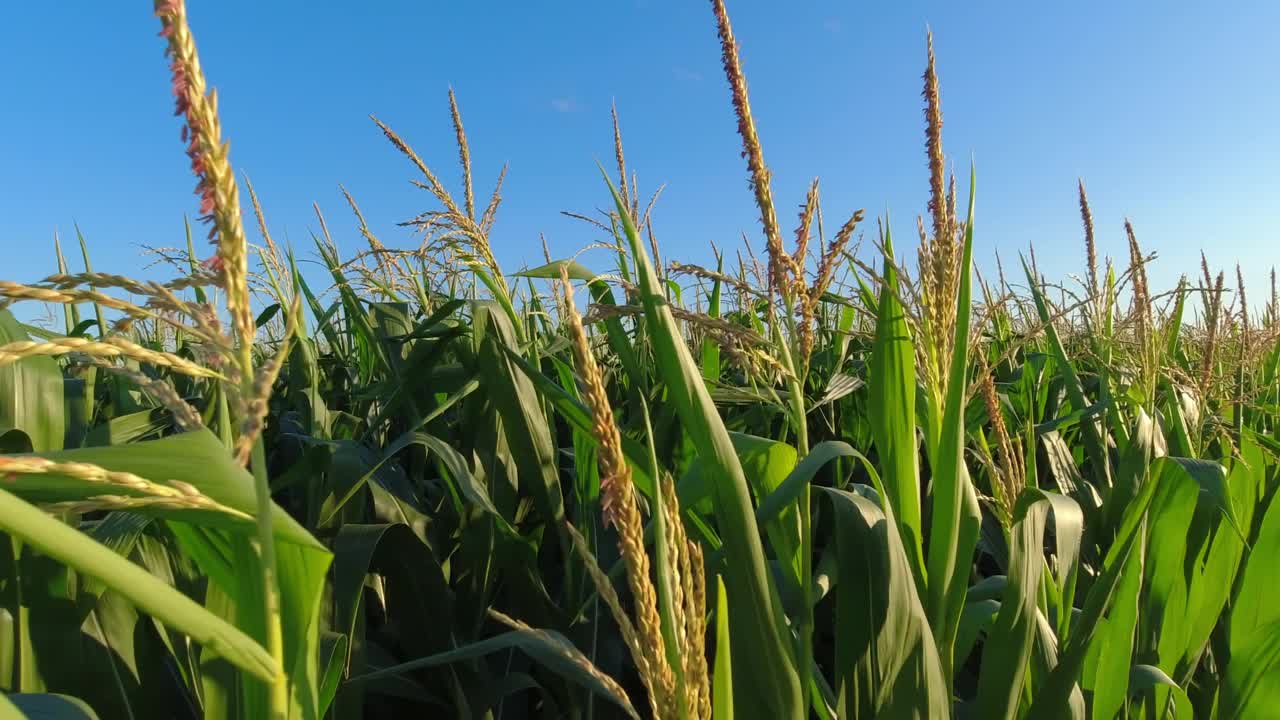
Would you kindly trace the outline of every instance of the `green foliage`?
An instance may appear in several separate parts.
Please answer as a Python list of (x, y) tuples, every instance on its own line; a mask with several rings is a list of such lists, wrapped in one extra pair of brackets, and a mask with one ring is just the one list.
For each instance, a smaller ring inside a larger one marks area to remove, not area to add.
[[(769, 262), (786, 264), (787, 286), (717, 257), (714, 270), (659, 262), (659, 249), (618, 146), (619, 173), (598, 228), (610, 233), (608, 273), (567, 258), (505, 276), (488, 248), (492, 212), (463, 211), (406, 145), (438, 207), (414, 220), (429, 236), (419, 252), (388, 251), (358, 216), (359, 242), (373, 250), (345, 260), (324, 221), (315, 242), (327, 288), (308, 281), (292, 254), (264, 249), (250, 368), (230, 382), (177, 372), (174, 357), (226, 372), (231, 349), (208, 337), (224, 285), (208, 282), (187, 226), (183, 279), (134, 306), (90, 294), (61, 298), (67, 344), (30, 345), (60, 336), (22, 324), (4, 307), (32, 290), (9, 282), (0, 316), (0, 683), (0, 718), (264, 718), (274, 703), (291, 719), (417, 716), (506, 719), (639, 717), (652, 708), (634, 629), (642, 606), (625, 571), (646, 555), (662, 647), (676, 688), (694, 687), (702, 670), (711, 695), (672, 716), (716, 718), (1255, 718), (1280, 705), (1280, 612), (1271, 592), (1280, 543), (1280, 345), (1275, 304), (1263, 315), (1187, 312), (1191, 284), (1180, 281), (1170, 308), (1149, 298), (1140, 265), (1108, 275), (1075, 305), (1024, 262), (1025, 290), (976, 283), (976, 173), (970, 172), (966, 217), (947, 217), (955, 237), (928, 238), (917, 278), (902, 263), (884, 217), (876, 269), (820, 236), (818, 266), (771, 248)], [(566, 327), (560, 272), (590, 297), (584, 340), (602, 372), (593, 376)], [(645, 528), (625, 536), (617, 505), (633, 493)], [(115, 276), (95, 275), (79, 285), (101, 293), (143, 287)], [(936, 243), (949, 248), (941, 277), (927, 258)], [(44, 299), (72, 286), (53, 278), (35, 285)], [(954, 326), (934, 327), (927, 314), (954, 308)], [(145, 349), (122, 358), (113, 341)], [(57, 273), (72, 273), (56, 244)]]

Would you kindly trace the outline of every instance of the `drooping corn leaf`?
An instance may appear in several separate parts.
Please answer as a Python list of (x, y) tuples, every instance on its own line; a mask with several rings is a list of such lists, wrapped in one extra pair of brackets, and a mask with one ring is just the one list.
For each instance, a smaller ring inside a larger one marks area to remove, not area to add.
[(264, 679), (273, 677), (278, 668), (264, 649), (244, 633), (211, 614), (190, 599), (144, 570), (61, 522), (49, 516), (5, 490), (0, 489), (0, 529), (44, 554), (96, 579), (128, 599), (141, 610), (185, 634), (244, 670)]
[[(839, 717), (915, 718), (945, 717), (950, 714), (950, 695), (928, 621), (895, 523), (874, 501), (858, 493), (822, 487), (833, 508), (839, 556), (839, 579), (836, 588), (837, 610), (835, 671)], [(864, 492), (875, 495), (868, 487)]]

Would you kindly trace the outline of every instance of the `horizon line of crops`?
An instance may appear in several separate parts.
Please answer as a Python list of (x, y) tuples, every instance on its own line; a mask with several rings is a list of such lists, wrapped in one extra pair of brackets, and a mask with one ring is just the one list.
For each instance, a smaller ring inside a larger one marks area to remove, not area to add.
[[(715, 269), (662, 260), (647, 204), (625, 160), (617, 113), (613, 115), (616, 173), (600, 168), (612, 202), (591, 222), (615, 263), (601, 274), (570, 258), (505, 275), (489, 244), (506, 168), (483, 208), (477, 206), (467, 138), (454, 92), (447, 94), (462, 173), (461, 202), (399, 134), (373, 117), (436, 205), (402, 224), (423, 235), (418, 250), (393, 250), (378, 239), (344, 188), (366, 250), (344, 261), (320, 211), (314, 244), (333, 287), (313, 293), (292, 250), (275, 244), (254, 188), (244, 181), (263, 245), (249, 246), (234, 172), (181, 0), (156, 2), (212, 258), (199, 262), (190, 224), (174, 282), (144, 282), (92, 270), (82, 235), (83, 272), (73, 273), (55, 241), (59, 272), (33, 284), (0, 281), (0, 691), (0, 717), (354, 718), (406, 712), (492, 718), (653, 716), (662, 718), (1049, 717), (1255, 717), (1280, 702), (1280, 615), (1266, 591), (1280, 541), (1277, 489), (1280, 340), (1275, 279), (1262, 313), (1251, 313), (1239, 267), (1233, 293), (1203, 257), (1198, 280), (1155, 294), (1132, 223), (1125, 219), (1128, 258), (1100, 261), (1084, 181), (1078, 187), (1087, 265), (1079, 288), (1048, 284), (1029, 253), (1021, 281), (988, 283), (974, 267), (976, 172), (964, 202), (943, 152), (941, 99), (930, 34), (922, 86), (930, 200), (918, 227), (917, 271), (900, 264), (886, 216), (871, 235), (879, 267), (859, 261), (861, 209), (827, 235), (817, 179), (809, 186), (788, 251), (724, 0), (710, 2), (766, 252), (758, 259), (747, 243), (732, 262), (717, 248)], [(6, 307), (25, 300), (63, 308), (65, 336), (19, 323)], [(574, 307), (578, 289), (592, 300), (585, 315)]]

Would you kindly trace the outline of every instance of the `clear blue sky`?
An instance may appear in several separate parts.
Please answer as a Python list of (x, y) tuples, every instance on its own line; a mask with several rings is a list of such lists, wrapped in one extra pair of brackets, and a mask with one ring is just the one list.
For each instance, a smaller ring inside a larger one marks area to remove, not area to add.
[[(1221, 5), (1206, 2), (942, 3), (730, 2), (783, 225), (789, 227), (811, 177), (821, 176), (827, 221), (862, 206), (873, 216), (889, 209), (899, 238), (914, 238), (914, 216), (924, 210), (927, 184), (919, 93), (926, 25), (934, 29), (945, 117), (944, 148), (962, 174), (974, 158), (979, 176), (977, 258), (988, 267), (996, 247), (1008, 259), (1033, 242), (1045, 274), (1059, 278), (1084, 266), (1074, 181), (1083, 175), (1089, 188), (1103, 252), (1124, 258), (1122, 218), (1132, 217), (1144, 247), (1160, 251), (1152, 284), (1167, 288), (1181, 272), (1195, 273), (1201, 247), (1218, 267), (1243, 262), (1258, 301), (1280, 237), (1280, 103), (1274, 72), (1280, 61), (1280, 2), (1247, 0)], [(412, 170), (366, 117), (373, 112), (396, 129), (456, 188), (458, 175), (445, 94), (450, 84), (457, 90), (471, 143), (478, 195), (485, 196), (504, 160), (511, 166), (493, 244), (507, 270), (542, 262), (538, 234), (545, 231), (555, 255), (566, 255), (596, 239), (587, 226), (558, 216), (561, 209), (589, 211), (608, 200), (593, 163), (612, 160), (609, 102), (619, 106), (629, 161), (647, 190), (668, 183), (654, 219), (666, 256), (706, 262), (709, 241), (732, 246), (743, 230), (759, 237), (708, 3), (668, 0), (508, 3), (188, 1), (205, 71), (218, 90), (233, 164), (254, 179), (274, 234), (310, 253), (311, 202), (319, 202), (341, 247), (350, 253), (363, 245), (336, 185), (346, 184), (385, 243), (399, 247), (417, 243), (395, 223), (431, 206), (424, 193), (409, 186)], [(52, 233), (81, 223), (100, 270), (140, 273), (139, 244), (180, 245), (183, 214), (196, 210), (151, 3), (81, 1), (7, 6), (0, 32), (0, 278), (33, 280), (53, 270)]]

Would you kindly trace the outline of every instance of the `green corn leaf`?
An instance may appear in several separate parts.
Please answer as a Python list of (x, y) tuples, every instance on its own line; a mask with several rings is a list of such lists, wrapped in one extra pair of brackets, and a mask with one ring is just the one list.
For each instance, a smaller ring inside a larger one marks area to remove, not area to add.
[[(334, 627), (344, 637), (359, 638), (363, 619), (366, 577), (373, 572), (386, 579), (383, 611), (396, 618), (403, 647), (416, 655), (428, 655), (453, 650), (454, 597), (439, 563), (410, 527), (402, 523), (377, 525), (351, 523), (343, 525), (334, 541), (334, 573), (333, 577)], [(337, 701), (342, 707), (360, 708), (368, 683), (350, 681), (341, 686)], [(367, 669), (364, 648), (352, 643), (343, 657), (341, 665), (348, 667), (351, 675), (364, 675)]]
[(1079, 571), (1079, 564), (1084, 534), (1084, 515), (1077, 502), (1066, 496), (1055, 493), (1043, 493), (1050, 503), (1050, 518), (1053, 524), (1056, 547), (1056, 562), (1052, 572), (1056, 582), (1057, 600), (1055, 604), (1059, 611), (1056, 630), (1058, 637), (1065, 637), (1069, 629)]
[[(787, 444), (756, 436), (739, 433), (730, 433), (730, 437), (746, 477), (761, 511), (785, 481), (797, 468), (795, 448)], [(781, 496), (775, 499), (775, 506), (768, 520), (761, 519), (760, 510), (756, 518), (764, 529), (774, 556), (778, 558), (790, 590), (798, 591), (800, 582), (798, 557), (800, 526), (795, 507), (796, 493), (780, 504)], [(678, 496), (681, 507), (710, 511), (712, 504), (714, 472), (702, 458), (695, 458), (678, 484)], [(815, 464), (808, 476), (809, 480), (820, 466)], [(792, 480), (792, 485), (798, 489), (800, 485)]]
[(480, 344), (478, 356), (491, 399), (502, 418), (504, 430), (518, 469), (521, 484), (530, 490), (543, 515), (558, 526), (565, 516), (551, 433), (535, 388), (529, 378), (511, 362), (505, 349), (518, 347), (519, 338), (507, 317), (487, 303), (477, 302), (472, 305), (476, 328), (484, 329), (477, 339)]
[[(80, 325), (81, 321), (78, 304), (72, 303), (64, 305), (64, 318), (67, 337), (77, 335), (75, 329)], [(57, 261), (58, 271), (61, 274), (69, 274), (68, 266), (62, 251), (58, 234), (55, 232), (54, 236), (55, 252)]]
[(1139, 600), (1146, 555), (1146, 537), (1139, 537), (1134, 551), (1121, 570), (1112, 604), (1106, 618), (1100, 619), (1084, 665), (1082, 686), (1093, 691), (1093, 710), (1096, 717), (1115, 717), (1123, 708), (1129, 689), (1130, 676), (1125, 671), (1131, 664), (1138, 623)]
[[(610, 306), (616, 305), (612, 291), (607, 283), (599, 275), (572, 259), (566, 259), (552, 262), (534, 269), (516, 273), (517, 277), (539, 278), (559, 280), (562, 267), (567, 269), (569, 278), (587, 283), (594, 303)], [(644, 376), (641, 371), (639, 361), (619, 317), (606, 317), (602, 322), (605, 327), (610, 348), (622, 364), (628, 378), (638, 387), (643, 386)]]
[[(194, 275), (199, 270), (200, 262), (196, 254), (191, 226), (188, 218), (184, 213), (184, 228), (187, 253), (188, 267), (189, 272)], [(192, 289), (197, 303), (203, 304), (209, 302), (207, 295), (203, 287), (197, 286)]]
[(722, 578), (717, 576), (715, 623), (716, 650), (715, 654), (712, 683), (713, 720), (733, 720), (734, 712), (732, 664), (730, 658), (732, 653), (727, 592)]
[(839, 579), (836, 589), (837, 609), (835, 675), (839, 717), (916, 718), (949, 717), (950, 697), (942, 667), (897, 527), (887, 511), (859, 493), (821, 488), (832, 504), (840, 560)]
[[(703, 378), (709, 382), (715, 382), (719, 380), (721, 373), (721, 347), (715, 338), (707, 337), (702, 340), (701, 351), (701, 367)], [(721, 304), (722, 282), (718, 276), (713, 282), (712, 288), (708, 301), (707, 316), (713, 318), (721, 318)], [(717, 276), (723, 272), (723, 259), (718, 257), (716, 270)]]
[[(35, 451), (44, 452), (62, 449), (65, 432), (64, 399), (64, 380), (58, 364), (52, 357), (34, 356), (0, 366), (0, 433), (15, 429), (24, 432)], [(0, 344), (30, 340), (28, 335), (8, 309), (0, 309)]]
[(1129, 564), (1136, 565), (1136, 572), (1141, 575), (1146, 532), (1144, 526), (1158, 482), (1142, 483), (1133, 499), (1126, 505), (1115, 539), (1107, 550), (1102, 573), (1095, 579), (1086, 596), (1083, 609), (1073, 622), (1071, 631), (1062, 645), (1057, 664), (1050, 672), (1035, 694), (1026, 716), (1036, 718), (1076, 718), (1078, 684), (1090, 646), (1100, 634), (1105, 616), (1122, 601), (1121, 580), (1130, 571)]
[[(1247, 429), (1239, 441), (1238, 456), (1231, 464), (1230, 472), (1224, 476), (1217, 468), (1208, 468), (1205, 477), (1208, 484), (1200, 484), (1196, 521), (1184, 542), (1189, 547), (1199, 547), (1189, 571), (1184, 569), (1187, 584), (1185, 621), (1182, 625), (1182, 651), (1173, 664), (1173, 677), (1185, 683), (1200, 663), (1201, 657), (1232, 598), (1246, 554), (1250, 550), (1239, 531), (1249, 532), (1262, 499), (1268, 463)], [(1234, 522), (1227, 517), (1224, 507), (1232, 508), (1235, 518)]]
[[(157, 483), (179, 480), (188, 483), (212, 500), (253, 517), (257, 511), (253, 477), (235, 462), (212, 432), (202, 430), (128, 445), (70, 450), (42, 455), (58, 462), (85, 462), (112, 470), (132, 473)], [(296, 714), (308, 720), (318, 717), (318, 641), (321, 592), (331, 555), (316, 539), (279, 506), (270, 508), (276, 540), (286, 668)], [(263, 638), (260, 574), (244, 570), (255, 567), (258, 561), (250, 539), (256, 535), (254, 521), (210, 510), (145, 508), (138, 512), (168, 520), (187, 553), (200, 552), (201, 569), (215, 580), (205, 605), (256, 637)], [(40, 502), (75, 501), (103, 494), (103, 485), (62, 475), (18, 475), (9, 490), (27, 499)], [(229, 698), (242, 692), (240, 683), (224, 672), (219, 682)], [(229, 659), (220, 651), (208, 647), (201, 657), (201, 663), (214, 668), (216, 658)], [(244, 698), (254, 697), (256, 683), (243, 683)], [(131, 489), (111, 487), (113, 494), (138, 494)]]
[(48, 693), (19, 693), (6, 696), (0, 692), (0, 720), (98, 720), (99, 717), (90, 706), (81, 699), (67, 695)]
[(1234, 642), (1230, 661), (1226, 670), (1220, 690), (1217, 718), (1229, 720), (1264, 717), (1280, 705), (1280, 622), (1257, 627), (1255, 632)]
[(955, 651), (955, 660), (957, 665), (961, 665), (966, 662), (974, 646), (979, 638), (984, 636), (990, 631), (1002, 604), (997, 600), (988, 598), (967, 602), (962, 613), (958, 629)]
[(627, 697), (617, 693), (600, 679), (599, 674), (569, 640), (559, 633), (553, 631), (529, 629), (518, 629), (450, 650), (378, 670), (352, 678), (348, 683), (365, 682), (418, 670), (442, 666), (481, 657), (502, 650), (518, 649), (527, 654), (549, 670), (615, 704), (630, 717), (638, 720), (640, 716)]
[(1161, 486), (1151, 505), (1148, 558), (1144, 583), (1144, 600), (1139, 621), (1138, 651), (1146, 654), (1154, 650), (1160, 667), (1182, 676), (1190, 671), (1189, 657), (1198, 657), (1215, 622), (1199, 622), (1199, 610), (1206, 604), (1212, 605), (1206, 609), (1214, 619), (1226, 601), (1239, 561), (1242, 543), (1229, 526), (1235, 525), (1222, 507), (1230, 499), (1220, 494), (1225, 486), (1226, 476), (1221, 464), (1204, 460), (1180, 458), (1162, 458), (1152, 463)]
[(45, 554), (101, 582), (130, 600), (141, 610), (179, 631), (243, 669), (265, 680), (273, 677), (279, 670), (264, 649), (241, 631), (212, 615), (193, 601), (129, 561), (0, 488), (0, 529)]
[[(1233, 606), (1230, 611), (1227, 635), (1230, 655), (1220, 692), (1219, 718), (1246, 718), (1270, 711), (1280, 702), (1280, 609), (1274, 598), (1275, 579), (1274, 560), (1280, 553), (1280, 503), (1273, 496), (1262, 514), (1255, 540), (1243, 567)], [(1254, 451), (1244, 456), (1244, 460), (1252, 464), (1253, 473), (1274, 472), (1274, 461), (1266, 462), (1260, 453)]]
[[(594, 444), (598, 441), (592, 431), (592, 421), (590, 413), (583, 403), (537, 369), (527, 360), (519, 356), (513, 348), (505, 348), (508, 359), (523, 373), (564, 420), (584, 434), (584, 438)], [(654, 499), (654, 482), (648, 467), (648, 450), (630, 435), (622, 434), (623, 451), (631, 468), (635, 485), (646, 498)]]
[[(1233, 643), (1244, 640), (1260, 628), (1280, 621), (1280, 603), (1274, 602), (1274, 570), (1269, 568), (1273, 559), (1280, 556), (1280, 503), (1273, 497), (1265, 508), (1258, 509), (1262, 514), (1254, 544), (1250, 550), (1241, 575), (1240, 586), (1234, 597), (1228, 631)], [(1237, 475), (1239, 469), (1254, 475), (1264, 477), (1267, 470), (1276, 468), (1275, 460), (1268, 461), (1253, 443), (1242, 445), (1242, 457), (1232, 472), (1232, 485), (1242, 485), (1246, 479), (1243, 474)]]
[(27, 720), (26, 717), (4, 692), (0, 692), (0, 720)]
[(1048, 494), (1037, 489), (1026, 489), (1018, 498), (1011, 535), (1009, 576), (999, 612), (989, 632), (982, 656), (977, 699), (977, 711), (982, 718), (1017, 718), (1026, 670), (1030, 664), (1042, 576), (1045, 564), (1043, 553), (1044, 534), (1051, 503)]
[[(74, 227), (79, 245), (81, 250), (85, 273), (92, 273), (93, 271), (85, 238), (77, 223)], [(94, 309), (98, 328), (99, 336), (105, 336), (108, 331), (108, 327), (105, 321), (103, 311), (101, 305), (94, 301), (92, 305)]]
[(874, 342), (868, 372), (870, 426), (880, 460), (881, 479), (885, 484), (886, 501), (892, 506), (917, 588), (922, 593), (925, 588), (925, 565), (923, 553), (923, 530), (921, 520), (917, 438), (914, 420), (916, 399), (915, 349), (905, 311), (899, 300), (899, 287), (891, 237), (887, 229), (884, 234), (884, 278), (880, 294)]
[(841, 441), (824, 441), (814, 446), (811, 450), (759, 505), (756, 516), (759, 522), (768, 523), (795, 503), (803, 488), (811, 483), (822, 467), (837, 459), (845, 457), (859, 459), (867, 468), (872, 467), (865, 457), (848, 444)]
[(1192, 705), (1185, 691), (1161, 669), (1152, 665), (1138, 664), (1131, 669), (1129, 677), (1129, 685), (1132, 695), (1143, 695), (1150, 699), (1156, 718), (1193, 718)]
[[(214, 501), (249, 515), (256, 512), (253, 479), (245, 469), (237, 465), (212, 433), (202, 430), (127, 445), (77, 449), (39, 454), (44, 458), (58, 462), (80, 462), (99, 466), (112, 471), (129, 472), (163, 486), (173, 479), (187, 483)], [(17, 474), (6, 486), (9, 491), (32, 502), (82, 501), (105, 493), (129, 496), (144, 495), (141, 491), (122, 486), (105, 486), (99, 482), (51, 473), (37, 475)], [(138, 511), (160, 517), (188, 521), (250, 535), (255, 531), (253, 521), (218, 511), (198, 509), (147, 509)], [(272, 517), (276, 533), (282, 540), (322, 552), (324, 547), (280, 507), (272, 507)]]
[(326, 714), (334, 699), (346, 665), (346, 659), (349, 645), (348, 636), (329, 632), (323, 632), (321, 638), (321, 655), (323, 667), (319, 689), (319, 709), (322, 717)]
[(551, 262), (535, 268), (514, 273), (514, 277), (560, 280), (562, 269), (566, 269), (571, 280), (590, 281), (597, 277), (595, 273), (573, 259), (565, 259)]

